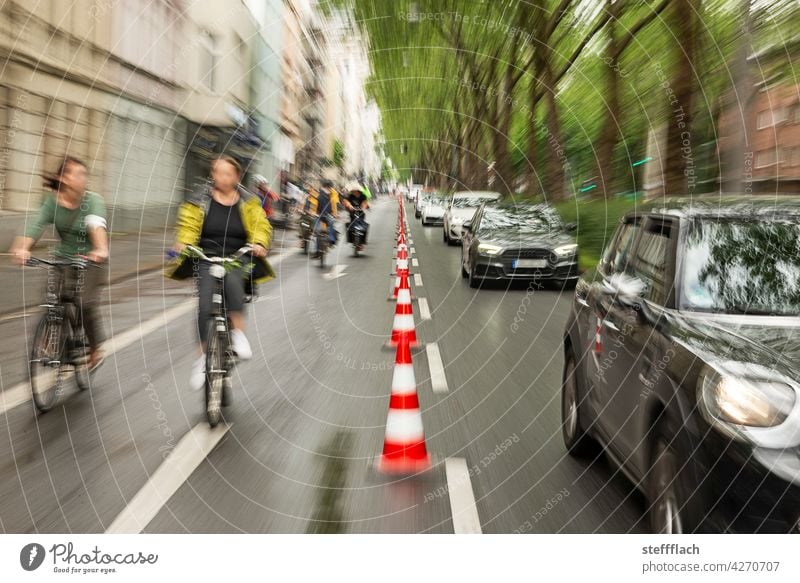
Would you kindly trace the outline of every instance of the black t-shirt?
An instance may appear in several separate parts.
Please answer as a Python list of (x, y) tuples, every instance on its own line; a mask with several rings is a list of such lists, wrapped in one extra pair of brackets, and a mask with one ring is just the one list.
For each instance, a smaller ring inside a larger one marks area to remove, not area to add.
[[(357, 191), (353, 192), (347, 194), (346, 199), (354, 208), (359, 209), (364, 202), (369, 199), (362, 193)], [(350, 212), (352, 216), (352, 211), (350, 211)]]
[(210, 206), (202, 227), (200, 246), (208, 256), (230, 256), (247, 243), (247, 234), (242, 221), (238, 202), (231, 206), (223, 205), (212, 198)]

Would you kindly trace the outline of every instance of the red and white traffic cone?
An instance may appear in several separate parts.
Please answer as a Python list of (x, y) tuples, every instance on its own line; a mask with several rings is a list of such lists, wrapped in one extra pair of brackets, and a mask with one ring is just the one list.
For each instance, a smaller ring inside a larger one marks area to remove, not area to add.
[(396, 474), (417, 473), (431, 468), (431, 458), (427, 450), (409, 344), (408, 339), (403, 339), (397, 347), (395, 364), (393, 372), (391, 394), (382, 455), (377, 461), (377, 469), (382, 472)]
[(399, 288), (397, 292), (397, 302), (391, 336), (385, 347), (390, 348), (396, 347), (403, 341), (408, 341), (410, 348), (419, 348), (420, 344), (417, 339), (414, 322), (412, 309), (410, 288), (407, 274), (401, 274), (401, 280)]
[(411, 300), (416, 299), (410, 291), (410, 286), (409, 277), (408, 273), (404, 272), (397, 274), (393, 290), (391, 294), (388, 299), (390, 301), (398, 299), (398, 296), (401, 289), (405, 289), (409, 291), (409, 296)]

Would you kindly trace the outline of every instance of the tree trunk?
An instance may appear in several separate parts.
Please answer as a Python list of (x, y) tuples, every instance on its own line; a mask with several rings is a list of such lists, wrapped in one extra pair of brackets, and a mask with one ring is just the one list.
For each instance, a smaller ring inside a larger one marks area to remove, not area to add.
[(552, 73), (549, 62), (543, 61), (541, 70), (545, 89), (544, 94), (547, 105), (547, 111), (546, 122), (547, 130), (546, 165), (545, 196), (548, 200), (557, 201), (565, 200), (564, 185), (564, 166), (567, 160), (560, 118), (556, 100), (555, 89), (552, 79)]
[(619, 92), (619, 73), (614, 69), (618, 64), (620, 53), (617, 32), (617, 21), (620, 3), (612, 0), (607, 0), (606, 10), (610, 16), (607, 26), (608, 36), (608, 44), (606, 48), (605, 71), (607, 82), (606, 102), (598, 139), (595, 148), (597, 159), (597, 188), (592, 192), (593, 198), (606, 199), (612, 197), (615, 184), (615, 173), (613, 156), (614, 150), (619, 138), (619, 128), (621, 124), (621, 114)]
[(668, 92), (669, 108), (667, 123), (667, 156), (665, 167), (664, 187), (666, 195), (679, 195), (692, 194), (696, 188), (695, 146), (692, 134), (692, 115), (695, 80), (694, 60), (697, 35), (696, 19), (691, 0), (675, 0), (670, 8), (673, 33), (677, 41), (675, 48), (677, 59), (675, 71), (672, 77), (671, 96)]

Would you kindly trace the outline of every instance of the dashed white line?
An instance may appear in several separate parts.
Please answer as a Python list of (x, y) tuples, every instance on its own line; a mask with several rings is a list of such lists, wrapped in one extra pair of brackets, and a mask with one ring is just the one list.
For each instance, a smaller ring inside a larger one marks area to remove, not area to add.
[(430, 375), (433, 393), (443, 393), (448, 392), (448, 386), (443, 364), (439, 348), (437, 342), (431, 342), (426, 344), (426, 351), (427, 359), (430, 371)]
[(409, 251), (409, 255), (414, 255), (415, 253), (415, 249), (414, 247), (410, 247)]
[(423, 297), (418, 299), (418, 302), (421, 320), (431, 320), (431, 315), (430, 310), (427, 303), (427, 299)]
[(415, 286), (419, 286), (419, 287), (423, 286), (423, 282), (421, 274), (415, 272), (414, 276), (414, 280)]
[(125, 508), (115, 519), (105, 532), (111, 534), (139, 534), (158, 513), (171, 497), (191, 475), (228, 431), (230, 426), (222, 423), (212, 430), (206, 423), (200, 423), (182, 437), (175, 448), (156, 470), (145, 485), (138, 491)]
[(454, 530), (454, 534), (481, 534), (482, 532), (467, 464), (465, 458), (447, 458), (445, 462), (446, 476)]
[(333, 280), (348, 274), (343, 272), (346, 269), (347, 265), (343, 264), (337, 264), (333, 266), (330, 272), (323, 275), (323, 278), (327, 280)]
[(414, 267), (418, 267), (419, 265), (418, 259), (415, 257), (416, 258), (412, 258), (412, 266)]

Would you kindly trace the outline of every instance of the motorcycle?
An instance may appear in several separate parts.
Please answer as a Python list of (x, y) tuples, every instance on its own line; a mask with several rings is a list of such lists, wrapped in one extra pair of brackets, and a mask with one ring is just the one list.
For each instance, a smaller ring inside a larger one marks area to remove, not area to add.
[(353, 212), (353, 216), (348, 228), (348, 238), (354, 247), (353, 256), (358, 257), (366, 239), (367, 231), (367, 224), (365, 220), (365, 211), (362, 209), (355, 209)]

